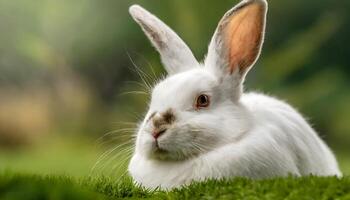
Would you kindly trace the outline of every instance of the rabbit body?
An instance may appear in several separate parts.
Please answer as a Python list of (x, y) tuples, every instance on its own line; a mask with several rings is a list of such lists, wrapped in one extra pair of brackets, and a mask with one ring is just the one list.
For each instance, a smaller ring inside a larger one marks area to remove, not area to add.
[[(211, 151), (189, 160), (181, 161), (162, 161), (150, 159), (136, 152), (132, 158), (129, 167), (129, 171), (136, 182), (148, 188), (170, 188), (177, 187), (191, 183), (193, 181), (199, 181), (212, 178), (218, 179), (239, 176), (259, 179), (264, 178), (293, 175), (299, 176), (312, 174), (325, 176), (334, 175), (341, 175), (334, 157), (330, 150), (303, 118), (300, 114), (287, 104), (274, 98), (256, 93), (247, 93), (242, 96), (240, 105), (249, 115), (250, 125), (249, 130), (237, 139), (233, 139), (225, 144)], [(235, 127), (226, 127), (229, 129), (235, 129)]]
[(325, 176), (334, 175), (341, 176), (336, 160), (332, 152), (300, 114), (288, 104), (275, 98), (254, 92), (248, 93), (243, 93), (243, 83), (246, 75), (259, 57), (264, 37), (267, 2), (263, 0), (244, 0), (226, 13), (219, 23), (209, 46), (208, 53), (204, 62), (200, 63), (195, 59), (191, 51), (183, 41), (172, 30), (156, 17), (139, 6), (131, 6), (130, 12), (134, 19), (141, 27), (161, 55), (161, 59), (169, 76), (160, 82), (153, 88), (151, 101), (146, 115), (138, 130), (134, 153), (129, 164), (128, 171), (136, 182), (148, 188), (154, 188), (159, 187), (168, 189), (211, 178), (218, 179), (234, 177), (247, 177), (257, 179), (291, 175), (301, 176), (310, 174)]

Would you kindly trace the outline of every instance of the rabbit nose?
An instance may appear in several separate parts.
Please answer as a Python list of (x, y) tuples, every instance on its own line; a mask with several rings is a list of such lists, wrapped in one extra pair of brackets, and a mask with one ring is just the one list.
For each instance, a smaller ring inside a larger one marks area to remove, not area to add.
[(151, 121), (152, 119), (152, 123), (155, 129), (160, 129), (160, 127), (172, 124), (175, 120), (175, 116), (173, 110), (171, 109), (169, 109), (164, 112), (159, 113), (155, 112), (150, 116)]
[(164, 129), (155, 129), (152, 133), (152, 137), (153, 135), (154, 139), (158, 139), (158, 137), (162, 135), (162, 134), (166, 132), (167, 129), (166, 128)]
[(158, 139), (158, 137), (162, 135), (167, 129), (167, 125), (169, 125), (169, 123), (164, 119), (163, 115), (155, 115), (153, 118), (152, 122), (153, 126), (153, 128), (152, 135), (154, 139)]
[(169, 109), (164, 112), (158, 113), (157, 112), (153, 113), (150, 117), (151, 122), (153, 126), (152, 136), (156, 139), (164, 133), (166, 132), (166, 131), (169, 127), (175, 120), (175, 116), (173, 110), (171, 109)]

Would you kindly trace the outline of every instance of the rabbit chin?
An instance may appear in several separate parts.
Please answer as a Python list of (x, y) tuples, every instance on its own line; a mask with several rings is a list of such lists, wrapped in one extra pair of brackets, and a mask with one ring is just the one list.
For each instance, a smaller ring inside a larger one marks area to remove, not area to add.
[(148, 157), (151, 159), (155, 160), (166, 161), (180, 161), (185, 160), (191, 157), (193, 157), (199, 154), (199, 152), (194, 152), (196, 151), (186, 154), (185, 152), (181, 151), (174, 150), (170, 148), (168, 151), (167, 147), (166, 147), (159, 145), (161, 146), (153, 148)]

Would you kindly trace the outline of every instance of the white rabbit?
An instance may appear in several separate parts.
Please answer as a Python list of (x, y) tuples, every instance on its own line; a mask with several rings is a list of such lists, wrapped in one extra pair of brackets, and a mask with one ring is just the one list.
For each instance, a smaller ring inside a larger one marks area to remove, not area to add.
[(211, 178), (218, 179), (240, 176), (259, 179), (272, 177), (293, 175), (300, 176), (313, 174), (323, 176), (337, 175), (341, 176), (336, 160), (332, 152), (300, 114), (288, 104), (272, 97), (256, 93), (243, 93), (243, 84), (245, 76), (259, 56), (264, 38), (267, 4), (266, 0), (244, 0), (226, 13), (220, 22), (210, 44), (207, 56), (203, 64), (197, 61), (188, 47), (170, 28), (153, 15), (137, 5), (131, 6), (129, 11), (134, 19), (141, 27), (161, 55), (161, 59), (169, 76), (154, 87), (148, 112), (138, 131), (134, 154), (129, 164), (128, 170), (135, 182), (149, 188), (159, 188), (168, 189)]

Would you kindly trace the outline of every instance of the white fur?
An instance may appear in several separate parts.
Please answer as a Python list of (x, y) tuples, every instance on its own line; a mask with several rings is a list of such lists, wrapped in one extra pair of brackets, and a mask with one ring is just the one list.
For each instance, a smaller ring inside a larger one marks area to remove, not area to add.
[(156, 17), (141, 7), (137, 5), (132, 5), (129, 10), (130, 13), (134, 19), (141, 27), (158, 51), (160, 52), (162, 61), (166, 69), (169, 74), (173, 74), (180, 71), (185, 71), (194, 66), (198, 65), (198, 63), (189, 47), (188, 47), (176, 33), (160, 20)]
[[(254, 178), (267, 178), (292, 174), (298, 176), (314, 174), (323, 176), (334, 175), (341, 176), (335, 157), (327, 146), (299, 113), (286, 103), (271, 97), (256, 93), (242, 93), (241, 89), (245, 74), (236, 70), (231, 74), (225, 73), (226, 59), (221, 45), (212, 42), (209, 48), (209, 56), (204, 65), (194, 63), (191, 68), (179, 69), (172, 65), (172, 75), (159, 83), (154, 88), (148, 112), (138, 131), (134, 154), (129, 165), (129, 172), (136, 182), (148, 188), (160, 187), (166, 189), (177, 187), (196, 181), (200, 181), (211, 178), (218, 179), (239, 176)], [(176, 117), (175, 121), (164, 134), (159, 137), (157, 147), (151, 134), (153, 126), (149, 119), (152, 113), (160, 113), (172, 108)], [(197, 96), (204, 93), (211, 97), (210, 107), (198, 110), (193, 106)], [(232, 10), (239, 9), (247, 3), (261, 3), (264, 7), (267, 3), (263, 0), (246, 0)], [(222, 37), (217, 30), (213, 38)], [(180, 55), (187, 54), (189, 49), (185, 49)], [(161, 49), (157, 48), (163, 57), (164, 53)], [(165, 151), (159, 154), (158, 147)], [(144, 18), (138, 18), (140, 24)], [(135, 15), (136, 10), (130, 12)], [(225, 61), (218, 62), (221, 58)], [(146, 17), (146, 21), (150, 19)]]

